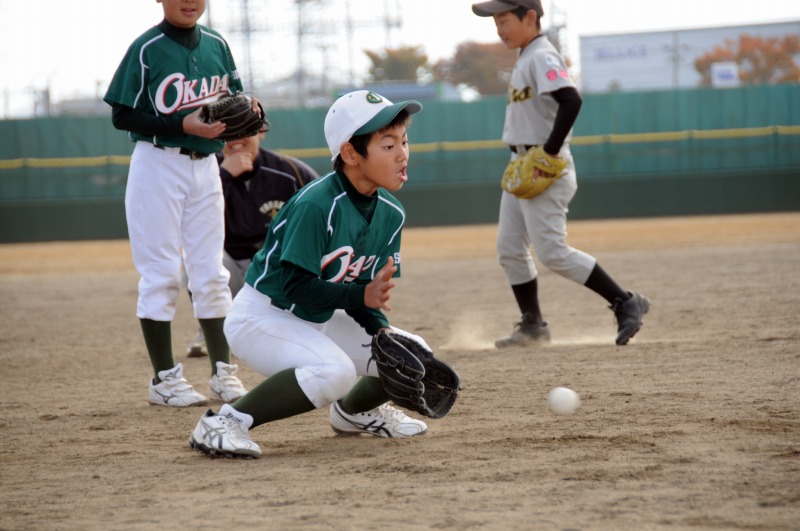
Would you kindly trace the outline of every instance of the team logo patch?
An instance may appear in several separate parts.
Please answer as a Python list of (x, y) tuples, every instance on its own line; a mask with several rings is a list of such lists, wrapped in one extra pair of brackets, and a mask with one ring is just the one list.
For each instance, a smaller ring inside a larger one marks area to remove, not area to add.
[(383, 98), (377, 94), (371, 91), (369, 91), (366, 96), (367, 101), (370, 103), (381, 103), (383, 100)]

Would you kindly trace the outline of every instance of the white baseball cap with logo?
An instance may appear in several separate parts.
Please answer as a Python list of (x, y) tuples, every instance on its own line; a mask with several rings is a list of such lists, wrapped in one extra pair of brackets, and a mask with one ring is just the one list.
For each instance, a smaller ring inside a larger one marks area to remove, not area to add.
[(332, 155), (331, 160), (335, 160), (340, 153), (341, 146), (349, 141), (353, 136), (371, 133), (379, 130), (388, 125), (404, 108), (410, 115), (417, 113), (422, 110), (422, 106), (419, 102), (411, 100), (395, 103), (369, 90), (357, 90), (340, 96), (333, 104), (326, 115), (324, 126), (325, 137)]

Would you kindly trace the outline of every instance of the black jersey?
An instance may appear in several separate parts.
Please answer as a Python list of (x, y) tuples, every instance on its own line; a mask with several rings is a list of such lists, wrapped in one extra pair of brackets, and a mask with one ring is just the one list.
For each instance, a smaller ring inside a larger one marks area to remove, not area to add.
[[(234, 177), (220, 167), (220, 173), (225, 201), (225, 250), (234, 259), (250, 259), (262, 246), (271, 221), (276, 213), (295, 192), (318, 175), (309, 165), (297, 159), (259, 148), (253, 171)], [(222, 163), (222, 154), (217, 154), (218, 160)]]

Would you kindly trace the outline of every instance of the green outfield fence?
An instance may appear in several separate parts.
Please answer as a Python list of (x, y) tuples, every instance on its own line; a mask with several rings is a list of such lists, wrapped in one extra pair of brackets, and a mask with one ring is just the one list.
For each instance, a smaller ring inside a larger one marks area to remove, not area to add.
[[(714, 214), (800, 210), (800, 84), (738, 88), (587, 95), (572, 140), (580, 187), (570, 211), (571, 219)], [(133, 146), (126, 134), (113, 128), (108, 117), (67, 117), (0, 121), (0, 242), (21, 242), (126, 238), (124, 199), (127, 169)], [(500, 142), (505, 101), (500, 97), (474, 102), (423, 102), (424, 111), (415, 116), (408, 135), (411, 143), (410, 181), (397, 195), (406, 207), (409, 227), (496, 222), (499, 199), (499, 178), (510, 151)], [(331, 166), (322, 130), (325, 109), (268, 111), (272, 127), (263, 145), (303, 159), (324, 174)]]

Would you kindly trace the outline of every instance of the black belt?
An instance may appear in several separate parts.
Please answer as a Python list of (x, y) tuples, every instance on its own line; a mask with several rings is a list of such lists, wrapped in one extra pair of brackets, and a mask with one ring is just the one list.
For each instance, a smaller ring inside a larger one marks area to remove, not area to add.
[(508, 146), (511, 152), (521, 154), (534, 147), (537, 147), (534, 145), (510, 145)]
[[(188, 149), (189, 148), (179, 147), (179, 154), (189, 156), (193, 160), (199, 160), (205, 158), (209, 156), (209, 154)], [(154, 147), (164, 150), (166, 147), (154, 144)]]

